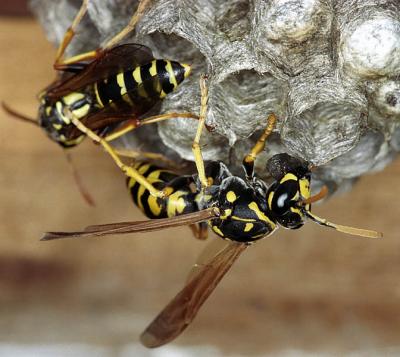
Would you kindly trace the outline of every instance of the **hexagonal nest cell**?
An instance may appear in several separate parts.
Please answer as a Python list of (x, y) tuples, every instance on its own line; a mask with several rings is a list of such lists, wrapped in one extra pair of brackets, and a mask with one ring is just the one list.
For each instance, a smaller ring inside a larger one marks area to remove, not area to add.
[[(318, 166), (315, 176), (315, 189), (326, 183), (331, 189), (331, 193), (341, 187), (349, 188), (356, 178), (368, 172), (381, 169), (395, 157), (400, 148), (400, 2), (396, 0), (216, 0), (153, 0), (133, 32), (123, 41), (142, 43), (152, 48), (156, 57), (189, 62), (193, 65), (193, 74), (178, 90), (163, 101), (158, 111), (199, 111), (200, 92), (198, 79), (201, 73), (208, 73), (210, 94), (207, 121), (215, 131), (203, 134), (204, 158), (224, 160), (235, 172), (241, 164), (241, 157), (257, 138), (256, 133), (265, 126), (268, 114), (274, 112), (278, 117), (277, 127), (258, 164), (258, 176), (266, 178), (265, 160), (278, 152), (287, 152), (307, 160)], [(114, 35), (129, 21), (137, 6), (136, 0), (93, 0), (89, 2), (88, 13), (76, 38), (68, 50), (69, 55), (96, 48)], [(192, 160), (191, 145), (197, 123), (186, 119), (176, 119), (129, 134), (120, 141), (123, 145), (158, 150), (176, 159)], [(51, 41), (58, 44), (80, 5), (80, 1), (66, 0), (54, 2), (43, 0), (31, 0), (31, 7), (43, 25)]]

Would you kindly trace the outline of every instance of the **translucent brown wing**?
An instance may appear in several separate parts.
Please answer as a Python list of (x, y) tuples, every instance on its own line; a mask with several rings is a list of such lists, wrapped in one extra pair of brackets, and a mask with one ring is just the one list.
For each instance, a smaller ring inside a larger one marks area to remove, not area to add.
[[(140, 117), (143, 117), (150, 109), (154, 108), (161, 99), (157, 96), (145, 98), (139, 101), (135, 102), (135, 105), (130, 105), (127, 103), (129, 96), (134, 96), (135, 94), (130, 91), (122, 96), (120, 99), (115, 100), (110, 104), (93, 113), (81, 119), (81, 122), (90, 129), (95, 131), (106, 127), (115, 124), (128, 120), (137, 120), (139, 126), (140, 123)], [(71, 131), (67, 135), (72, 138), (73, 138), (82, 134), (76, 127), (71, 127)], [(138, 91), (144, 85), (142, 84), (137, 87)]]
[(151, 50), (146, 46), (138, 44), (123, 44), (101, 52), (96, 59), (88, 64), (81, 71), (74, 75), (66, 75), (66, 79), (52, 85), (47, 90), (47, 96), (52, 99), (56, 99), (67, 94), (85, 87), (122, 71), (127, 71), (135, 68), (136, 67), (149, 62), (154, 59)]
[(242, 252), (246, 249), (247, 245), (243, 243), (230, 242), (220, 253), (215, 256), (206, 264), (201, 267), (198, 272), (161, 312), (151, 323), (141, 335), (141, 342), (147, 347), (151, 348), (160, 346), (171, 341), (182, 333), (195, 317), (203, 304), (232, 265)]
[(186, 282), (189, 282), (192, 278), (198, 274), (199, 270), (209, 263), (209, 261), (222, 252), (230, 242), (226, 240), (220, 239), (212, 239), (206, 246), (201, 253), (197, 258), (195, 263), (192, 267), (187, 277)]
[(48, 232), (40, 239), (44, 241), (65, 238), (80, 238), (98, 236), (103, 236), (113, 234), (121, 234), (134, 233), (147, 232), (196, 223), (206, 221), (217, 216), (217, 213), (212, 207), (201, 211), (177, 216), (170, 218), (156, 219), (140, 221), (114, 223), (101, 225), (89, 226), (84, 231), (70, 232)]

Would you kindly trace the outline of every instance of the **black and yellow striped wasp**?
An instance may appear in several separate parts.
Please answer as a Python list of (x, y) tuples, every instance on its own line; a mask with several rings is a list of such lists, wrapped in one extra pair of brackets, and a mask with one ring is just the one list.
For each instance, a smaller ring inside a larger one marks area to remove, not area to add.
[[(129, 32), (126, 28), (102, 48), (74, 56), (64, 60), (62, 58), (66, 49), (74, 36), (77, 27), (87, 10), (88, 0), (84, 0), (77, 15), (59, 47), (54, 66), (59, 73), (59, 77), (39, 95), (40, 103), (38, 120), (29, 119), (41, 126), (50, 138), (65, 148), (72, 147), (80, 143), (84, 137), (83, 133), (76, 128), (65, 111), (70, 111), (74, 117), (82, 122), (88, 127), (104, 136), (106, 140), (110, 141), (141, 125), (156, 121), (175, 117), (180, 114), (174, 113), (167, 115), (157, 116), (151, 120), (141, 120), (146, 113), (168, 94), (175, 90), (182, 81), (189, 76), (191, 69), (190, 65), (164, 59), (155, 59), (150, 49), (143, 45), (130, 43), (119, 45), (113, 45), (117, 40), (121, 40)], [(133, 28), (140, 15), (149, 1), (142, 1), (130, 24), (129, 31)], [(6, 111), (12, 115), (30, 120), (20, 115), (3, 104)], [(115, 124), (128, 121), (122, 129)], [(184, 116), (190, 117), (189, 113), (180, 113)]]
[(85, 135), (75, 127), (74, 121), (79, 121), (100, 135), (106, 141), (110, 141), (142, 125), (177, 117), (198, 118), (190, 113), (169, 113), (145, 118), (146, 113), (156, 106), (165, 96), (175, 90), (182, 81), (189, 76), (191, 69), (190, 65), (164, 59), (155, 59), (150, 49), (145, 46), (131, 43), (119, 45), (115, 45), (131, 31), (149, 3), (148, 0), (141, 1), (135, 14), (127, 27), (118, 34), (102, 48), (75, 56), (68, 59), (62, 59), (66, 49), (73, 38), (77, 28), (87, 10), (88, 0), (84, 0), (71, 26), (66, 33), (57, 53), (54, 68), (59, 72), (59, 77), (39, 95), (40, 103), (38, 120), (28, 118), (16, 112), (3, 103), (3, 107), (9, 114), (42, 127), (49, 137), (64, 148), (74, 147), (84, 139)]
[(280, 226), (290, 229), (299, 229), (308, 218), (321, 225), (349, 234), (378, 239), (382, 234), (377, 232), (334, 224), (311, 213), (311, 204), (323, 198), (328, 190), (324, 187), (317, 195), (311, 196), (311, 167), (309, 163), (285, 153), (275, 155), (267, 162), (267, 168), (274, 183), (268, 185), (254, 174), (254, 162), (259, 153), (264, 150), (267, 138), (273, 130), (276, 120), (272, 113), (268, 118), (268, 124), (259, 139), (243, 161), (244, 177), (234, 176), (223, 162), (212, 162), (204, 166), (200, 145), (200, 138), (205, 123), (208, 93), (204, 76), (201, 80), (202, 98), (198, 129), (192, 146), (198, 174), (191, 176), (179, 176), (145, 163), (137, 164), (137, 170), (145, 176), (153, 186), (167, 193), (163, 198), (156, 198), (132, 177), (128, 179), (128, 186), (134, 201), (151, 220), (90, 226), (79, 232), (48, 232), (41, 240), (50, 240), (63, 238), (99, 236), (153, 231), (183, 225), (200, 225), (197, 230), (198, 238), (204, 238), (204, 225), (209, 226), (218, 236), (227, 241), (225, 247), (208, 254), (208, 258), (196, 265), (184, 287), (149, 325), (141, 335), (141, 342), (148, 347), (157, 347), (169, 342), (181, 334), (192, 321), (203, 304), (238, 257), (248, 247), (259, 240), (269, 236)]

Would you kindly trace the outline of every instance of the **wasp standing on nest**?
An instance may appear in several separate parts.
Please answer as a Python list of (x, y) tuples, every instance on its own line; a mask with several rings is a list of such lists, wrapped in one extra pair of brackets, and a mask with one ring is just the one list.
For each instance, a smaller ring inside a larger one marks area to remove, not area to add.
[(135, 203), (151, 218), (162, 218), (144, 221), (129, 222), (90, 226), (80, 232), (48, 232), (41, 240), (49, 240), (74, 237), (102, 236), (110, 234), (122, 234), (136, 232), (146, 232), (183, 225), (208, 224), (217, 235), (228, 242), (226, 246), (208, 255), (208, 260), (199, 262), (191, 273), (185, 286), (160, 313), (146, 329), (141, 336), (142, 343), (148, 347), (157, 347), (169, 342), (181, 334), (194, 318), (202, 305), (242, 252), (256, 241), (269, 236), (280, 226), (291, 229), (301, 228), (307, 218), (321, 225), (332, 228), (340, 232), (377, 239), (383, 235), (377, 232), (334, 224), (311, 213), (311, 204), (323, 198), (327, 192), (326, 186), (317, 195), (311, 196), (310, 189), (311, 177), (310, 164), (300, 159), (284, 153), (273, 156), (267, 163), (267, 167), (274, 181), (269, 187), (264, 181), (254, 175), (254, 163), (257, 156), (265, 147), (266, 139), (273, 130), (276, 120), (272, 113), (268, 118), (268, 125), (255, 145), (243, 161), (245, 174), (243, 178), (231, 174), (226, 166), (221, 162), (211, 162), (205, 169), (200, 146), (200, 138), (206, 120), (208, 92), (204, 76), (200, 82), (202, 95), (198, 129), (193, 144), (193, 151), (198, 175), (190, 176), (179, 176), (165, 173), (158, 168), (143, 164), (137, 168), (155, 185), (169, 194), (163, 198), (152, 197), (146, 189), (131, 178), (128, 182)]
[(190, 113), (169, 113), (143, 119), (143, 116), (168, 94), (175, 90), (182, 81), (189, 76), (191, 69), (190, 65), (164, 59), (155, 59), (150, 49), (142, 45), (129, 43), (115, 46), (133, 29), (148, 5), (150, 0), (141, 1), (135, 14), (128, 25), (108, 43), (104, 47), (63, 60), (64, 52), (75, 35), (76, 29), (86, 12), (89, 0), (84, 0), (78, 13), (59, 47), (54, 66), (60, 73), (59, 78), (39, 95), (40, 103), (38, 121), (34, 120), (16, 112), (3, 103), (3, 107), (9, 114), (42, 127), (49, 137), (64, 148), (74, 147), (82, 141), (85, 136), (75, 125), (71, 119), (71, 115), (104, 138), (105, 141), (111, 141), (139, 126), (177, 117), (198, 118)]

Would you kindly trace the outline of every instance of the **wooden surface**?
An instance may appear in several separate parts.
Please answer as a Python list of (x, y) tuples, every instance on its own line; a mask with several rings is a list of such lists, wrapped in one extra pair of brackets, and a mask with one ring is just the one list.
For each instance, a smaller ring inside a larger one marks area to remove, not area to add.
[[(139, 333), (180, 288), (190, 267), (205, 244), (192, 239), (188, 229), (184, 228), (138, 236), (76, 241), (38, 242), (45, 230), (69, 230), (81, 228), (86, 225), (143, 218), (131, 203), (124, 184), (124, 178), (106, 155), (88, 141), (73, 152), (74, 160), (98, 204), (95, 208), (88, 207), (79, 196), (62, 151), (37, 128), (14, 120), (1, 112), (0, 119), (1, 204), (0, 253), (0, 338), (3, 343), (32, 344), (61, 343), (85, 343), (110, 348), (107, 353), (118, 355), (129, 344), (136, 345)], [(384, 231), (385, 237), (381, 240), (352, 238), (309, 223), (300, 231), (280, 231), (251, 248), (244, 254), (208, 301), (191, 327), (175, 342), (175, 346), (204, 346), (213, 346), (222, 355), (277, 355), (278, 351), (321, 352), (377, 351), (381, 354), (400, 345), (400, 287), (399, 186), (400, 164), (397, 160), (383, 172), (362, 178), (351, 193), (333, 199), (314, 210), (317, 214), (339, 223)], [(54, 52), (38, 25), (32, 21), (0, 19), (0, 98), (19, 110), (34, 117), (37, 109), (36, 94), (52, 80), (54, 74), (51, 67)], [(137, 355), (145, 355), (142, 349), (135, 350)]]

